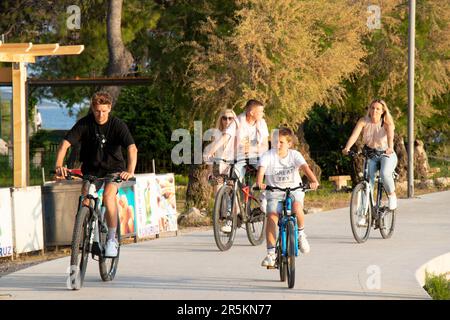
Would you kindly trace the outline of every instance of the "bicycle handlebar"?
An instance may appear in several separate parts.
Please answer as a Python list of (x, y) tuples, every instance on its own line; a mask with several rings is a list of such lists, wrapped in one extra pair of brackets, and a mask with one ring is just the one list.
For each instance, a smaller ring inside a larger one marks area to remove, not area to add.
[[(274, 186), (267, 185), (265, 190), (270, 191), (276, 191), (276, 190), (284, 192), (288, 191), (293, 191), (301, 189), (305, 192), (312, 191), (314, 190), (310, 188), (306, 185), (300, 184), (299, 186), (291, 188), (292, 187), (285, 188), (281, 188)], [(257, 186), (252, 189), (257, 191), (260, 190), (261, 190), (258, 186)]]
[[(93, 183), (91, 182), (102, 180), (106, 180), (106, 178), (101, 178), (91, 175), (87, 175), (85, 176), (81, 174), (76, 173), (69, 169), (67, 169), (67, 176), (64, 178), (67, 180), (73, 180), (72, 177), (77, 177), (90, 182)], [(120, 183), (124, 180), (123, 179), (119, 177), (112, 179), (113, 182)], [(136, 177), (132, 177), (127, 180), (129, 181), (136, 181)], [(56, 174), (56, 172), (57, 171), (53, 170), (49, 172), (52, 174)]]
[(229, 164), (235, 164), (241, 162), (247, 162), (254, 159), (259, 160), (259, 157), (247, 158), (243, 158), (238, 160), (232, 159), (234, 160), (230, 160), (221, 158), (217, 158), (213, 157), (215, 158), (211, 158), (212, 162), (215, 162), (222, 161)]
[(350, 150), (349, 149), (348, 154), (349, 156), (354, 157), (358, 155), (361, 155), (369, 157), (371, 155), (375, 155), (384, 157), (388, 157), (390, 156), (386, 154), (385, 151), (377, 151), (379, 150), (367, 151), (357, 152)]

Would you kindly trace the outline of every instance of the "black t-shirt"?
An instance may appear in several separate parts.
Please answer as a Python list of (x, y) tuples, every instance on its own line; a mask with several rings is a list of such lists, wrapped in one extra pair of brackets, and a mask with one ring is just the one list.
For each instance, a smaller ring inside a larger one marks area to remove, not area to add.
[(71, 143), (72, 146), (81, 143), (80, 158), (82, 165), (81, 169), (83, 173), (101, 177), (107, 174), (124, 171), (126, 170), (125, 163), (122, 153), (121, 147), (125, 148), (135, 143), (127, 126), (123, 121), (111, 115), (105, 124), (99, 125), (95, 120), (93, 114), (89, 114), (78, 121), (70, 131), (66, 134), (64, 139)]

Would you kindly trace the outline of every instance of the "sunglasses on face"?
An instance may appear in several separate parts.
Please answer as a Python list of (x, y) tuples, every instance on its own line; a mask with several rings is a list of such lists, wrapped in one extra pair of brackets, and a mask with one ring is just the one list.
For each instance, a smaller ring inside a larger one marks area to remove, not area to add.
[(220, 118), (224, 121), (229, 120), (227, 121), (231, 121), (235, 118), (233, 117), (222, 116), (222, 118)]

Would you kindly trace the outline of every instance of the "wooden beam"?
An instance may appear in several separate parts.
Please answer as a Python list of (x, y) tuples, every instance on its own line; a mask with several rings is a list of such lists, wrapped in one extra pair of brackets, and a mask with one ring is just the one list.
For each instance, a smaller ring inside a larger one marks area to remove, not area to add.
[(8, 62), (35, 63), (35, 57), (31, 55), (24, 54), (20, 54), (4, 53), (0, 52), (0, 62)]
[(56, 44), (34, 44), (30, 50), (28, 52), (29, 54), (38, 55), (42, 52), (49, 53), (53, 53), (60, 47), (58, 43), (54, 43)]
[(77, 55), (83, 51), (84, 50), (84, 46), (82, 45), (80, 46), (61, 46), (54, 50), (44, 50), (44, 49), (36, 51), (30, 50), (27, 54), (37, 57), (42, 56), (64, 55)]
[(13, 87), (13, 167), (14, 187), (26, 187), (27, 183), (27, 173), (28, 169), (27, 158), (27, 154), (26, 117), (27, 113), (25, 91), (25, 84), (27, 76), (26, 68), (23, 62), (19, 63), (13, 63), (12, 69)]
[(0, 44), (0, 52), (10, 52), (23, 53), (27, 52), (32, 48), (33, 44), (30, 42), (28, 43), (4, 43)]
[(55, 55), (77, 55), (84, 51), (84, 45), (74, 45), (72, 46), (61, 46), (55, 51)]

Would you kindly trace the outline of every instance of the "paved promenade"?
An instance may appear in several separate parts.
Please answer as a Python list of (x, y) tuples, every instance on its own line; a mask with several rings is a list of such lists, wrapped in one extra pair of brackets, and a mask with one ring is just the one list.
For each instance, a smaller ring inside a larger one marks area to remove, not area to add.
[(113, 282), (102, 282), (99, 275), (97, 262), (90, 260), (83, 289), (76, 291), (67, 290), (66, 283), (69, 257), (43, 263), (0, 278), (0, 299), (217, 299), (409, 299), (431, 299), (416, 280), (416, 271), (423, 265), (434, 258), (450, 252), (450, 191), (425, 195), (412, 199), (400, 199), (395, 233), (391, 239), (383, 240), (378, 231), (372, 230), (371, 236), (365, 244), (358, 244), (354, 241), (349, 224), (348, 208), (313, 214), (306, 216), (306, 231), (311, 247), (310, 254), (298, 257), (296, 263), (296, 288), (288, 289), (286, 284), (279, 281), (278, 271), (259, 267), (265, 253), (265, 245), (254, 247), (249, 244), (244, 229), (238, 232), (234, 245), (228, 252), (220, 252), (216, 247), (211, 230), (194, 232), (170, 238), (164, 238), (122, 246), (118, 274)]

